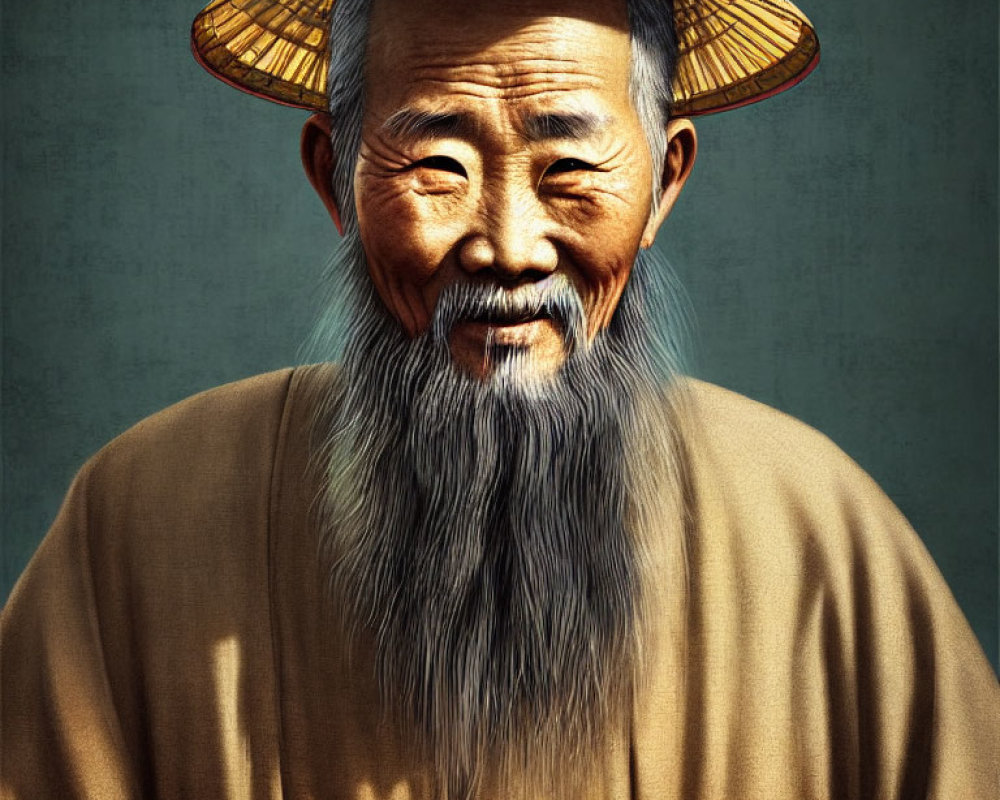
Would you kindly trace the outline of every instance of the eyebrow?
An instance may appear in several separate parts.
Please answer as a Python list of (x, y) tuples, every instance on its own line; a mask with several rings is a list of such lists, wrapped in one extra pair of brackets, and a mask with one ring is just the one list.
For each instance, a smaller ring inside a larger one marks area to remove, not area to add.
[(528, 141), (546, 141), (556, 139), (567, 139), (578, 140), (587, 138), (607, 127), (610, 123), (610, 119), (590, 112), (570, 112), (566, 113), (548, 113), (529, 115), (524, 122), (524, 131)]
[(472, 139), (477, 127), (470, 115), (463, 113), (444, 112), (440, 113), (404, 108), (391, 115), (381, 126), (384, 131), (394, 138), (410, 140), (417, 139), (430, 139), (453, 138)]
[[(434, 112), (405, 108), (389, 116), (381, 127), (388, 134), (394, 138), (406, 140), (456, 138), (469, 140), (474, 138), (478, 131), (478, 125), (472, 115), (462, 112)], [(547, 141), (559, 139), (581, 140), (589, 137), (610, 125), (609, 118), (590, 112), (550, 112), (530, 115), (523, 121), (524, 137), (531, 142)]]

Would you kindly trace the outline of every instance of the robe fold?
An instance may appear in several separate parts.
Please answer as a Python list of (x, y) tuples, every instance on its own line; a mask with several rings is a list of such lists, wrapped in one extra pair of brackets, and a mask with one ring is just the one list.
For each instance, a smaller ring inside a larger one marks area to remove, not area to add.
[[(199, 394), (138, 424), (94, 456), (77, 476), (55, 523), (16, 586), (0, 618), (2, 798), (295, 798), (429, 800), (429, 778), (381, 714), (371, 664), (361, 653), (348, 660), (325, 588), (312, 512), (319, 489), (315, 470), (309, 469), (309, 438), (314, 405), (336, 373), (322, 365), (272, 373)], [(690, 381), (683, 426), (684, 515), (664, 521), (651, 563), (662, 564), (646, 678), (637, 692), (627, 731), (593, 756), (597, 769), (587, 797), (647, 800), (774, 800), (778, 798), (993, 800), (1000, 796), (1000, 687), (980, 647), (926, 551), (905, 520), (868, 476), (821, 434), (772, 409), (711, 385)]]

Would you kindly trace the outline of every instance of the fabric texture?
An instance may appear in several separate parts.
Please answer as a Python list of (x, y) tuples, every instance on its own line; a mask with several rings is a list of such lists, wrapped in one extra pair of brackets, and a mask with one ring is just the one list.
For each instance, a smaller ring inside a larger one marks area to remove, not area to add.
[[(12, 798), (427, 798), (430, 783), (379, 711), (370, 660), (362, 649), (349, 658), (336, 633), (317, 555), (318, 539), (310, 520), (318, 484), (308, 464), (312, 408), (335, 373), (323, 366), (270, 373), (195, 396), (140, 423), (97, 454), (78, 474), (57, 519), (2, 613), (2, 797)], [(797, 798), (996, 798), (1000, 784), (1000, 690), (989, 664), (928, 554), (898, 511), (863, 472), (822, 435), (780, 413), (708, 384), (690, 382), (684, 428), (684, 518), (666, 521), (651, 562), (662, 572), (654, 602), (657, 630), (650, 644), (648, 677), (636, 697), (629, 733), (593, 756), (602, 778), (589, 788), (591, 798), (703, 800)]]

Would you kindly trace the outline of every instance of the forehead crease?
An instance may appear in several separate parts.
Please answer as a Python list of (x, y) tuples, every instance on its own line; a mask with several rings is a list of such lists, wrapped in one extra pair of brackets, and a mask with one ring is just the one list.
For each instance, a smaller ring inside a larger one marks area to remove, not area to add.
[(439, 57), (475, 60), (482, 58), (498, 62), (531, 59), (576, 62), (579, 54), (576, 50), (581, 38), (591, 39), (604, 31), (602, 27), (585, 26), (575, 21), (544, 18), (531, 21), (511, 22), (507, 27), (499, 28), (495, 25), (478, 25), (469, 18), (463, 18), (457, 27), (445, 24), (428, 31), (421, 32), (411, 29), (402, 40), (397, 36), (394, 43), (398, 52), (408, 57), (431, 61)]
[(474, 35), (475, 26), (467, 23), (458, 31), (437, 31), (435, 35), (419, 36), (412, 30), (402, 40), (395, 38), (392, 63), (395, 69), (458, 71), (475, 75), (484, 80), (518, 79), (536, 73), (573, 75), (582, 73), (599, 74), (607, 71), (609, 41), (602, 34), (607, 29), (577, 26), (564, 30), (548, 19), (534, 24), (521, 25), (506, 33), (492, 37)]
[(410, 74), (415, 81), (475, 83), (491, 89), (505, 89), (523, 85), (540, 84), (591, 86), (601, 83), (602, 77), (596, 70), (584, 68), (576, 59), (498, 57), (485, 59), (480, 52), (475, 59), (463, 59), (443, 56), (439, 53), (432, 59), (424, 60), (411, 67)]
[[(441, 70), (428, 68), (411, 71), (404, 80), (398, 82), (391, 94), (394, 98), (391, 102), (397, 109), (410, 107), (433, 112), (461, 111), (463, 106), (454, 107), (451, 101), (464, 99), (496, 101), (502, 103), (512, 101), (526, 101), (538, 112), (557, 111), (576, 112), (580, 103), (584, 102), (582, 91), (597, 97), (608, 82), (601, 77), (584, 74), (569, 75), (563, 72), (543, 72), (528, 70), (510, 70), (504, 76), (491, 69)], [(567, 107), (561, 98), (566, 95), (576, 96)], [(460, 126), (457, 132), (467, 132), (466, 128)]]
[[(475, 100), (496, 100), (502, 102), (522, 100), (545, 104), (563, 95), (573, 95), (584, 89), (596, 88), (596, 84), (586, 83), (568, 84), (562, 81), (535, 80), (530, 82), (508, 84), (486, 85), (480, 81), (424, 79), (420, 84), (426, 89), (440, 88), (442, 98), (467, 98)], [(419, 97), (419, 91), (408, 93), (410, 97)]]
[(521, 65), (530, 65), (536, 68), (563, 69), (574, 68), (581, 61), (566, 44), (550, 36), (539, 37), (520, 36), (485, 44), (451, 42), (444, 40), (413, 42), (399, 54), (406, 60), (429, 66), (441, 66), (480, 65), (502, 71), (506, 69), (516, 69)]
[[(484, 19), (433, 12), (418, 0), (412, 4), (383, 0), (383, 17), (369, 41), (366, 91), (395, 107), (436, 105), (430, 95), (508, 100), (538, 98), (543, 104), (546, 93), (586, 90), (601, 92), (612, 86), (615, 92), (627, 77), (630, 53), (627, 30), (620, 30), (610, 19), (590, 20), (568, 13), (562, 0), (554, 0), (553, 16), (544, 16), (545, 9), (533, 0), (531, 7), (513, 0), (485, 0)], [(449, 0), (448, 8), (459, 4), (473, 8), (479, 0)]]

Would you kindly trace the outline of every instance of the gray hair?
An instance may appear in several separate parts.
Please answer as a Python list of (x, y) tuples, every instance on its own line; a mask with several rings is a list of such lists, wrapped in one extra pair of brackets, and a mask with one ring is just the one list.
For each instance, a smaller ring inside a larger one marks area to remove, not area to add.
[(666, 154), (666, 128), (672, 100), (672, 78), (677, 55), (677, 43), (673, 15), (673, 4), (671, 0), (627, 0), (631, 42), (630, 95), (641, 122), (650, 152), (652, 164), (652, 197), (654, 210), (658, 202)]
[[(332, 138), (336, 160), (333, 183), (343, 222), (347, 227), (357, 222), (353, 199), (353, 172), (360, 147), (363, 113), (364, 69), (371, 0), (337, 0), (331, 19), (331, 55), (328, 79), (329, 108), (332, 120)], [(672, 98), (671, 83), (677, 52), (672, 0), (627, 0), (631, 42), (630, 95), (640, 119), (651, 155), (653, 208), (657, 203), (666, 152), (665, 130)]]
[[(371, 644), (383, 719), (398, 730), (400, 753), (430, 768), (435, 798), (465, 800), (496, 784), (498, 796), (527, 800), (519, 785), (556, 797), (580, 797), (602, 749), (626, 734), (633, 693), (643, 684), (651, 596), (683, 575), (684, 554), (665, 567), (649, 548), (681, 514), (675, 392), (664, 391), (679, 369), (681, 347), (657, 327), (670, 319), (670, 333), (681, 332), (680, 303), (667, 266), (651, 251), (641, 251), (610, 326), (590, 344), (585, 343), (583, 302), (564, 275), (509, 291), (479, 283), (452, 284), (441, 293), (429, 331), (411, 341), (374, 297), (372, 287), (354, 297), (348, 344), (314, 427), (317, 463), (326, 478), (318, 503), (322, 561), (348, 653), (359, 641)], [(519, 364), (522, 354), (497, 348), (491, 357), (499, 366), (490, 380), (481, 382), (453, 368), (447, 334), (456, 320), (513, 309), (546, 309), (566, 333), (567, 360), (556, 377), (537, 378)], [(365, 260), (357, 228), (346, 232), (337, 272), (351, 274)]]

